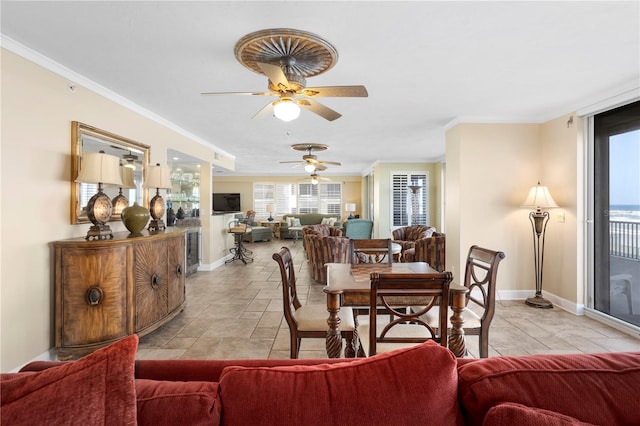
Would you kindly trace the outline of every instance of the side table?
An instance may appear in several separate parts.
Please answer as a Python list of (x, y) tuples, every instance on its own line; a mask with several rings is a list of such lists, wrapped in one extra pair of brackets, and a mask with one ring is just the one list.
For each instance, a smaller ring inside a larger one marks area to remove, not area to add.
[(278, 220), (268, 221), (269, 220), (264, 220), (258, 222), (260, 226), (263, 226), (271, 228), (275, 237), (279, 239), (280, 239), (280, 230), (281, 224), (282, 222)]

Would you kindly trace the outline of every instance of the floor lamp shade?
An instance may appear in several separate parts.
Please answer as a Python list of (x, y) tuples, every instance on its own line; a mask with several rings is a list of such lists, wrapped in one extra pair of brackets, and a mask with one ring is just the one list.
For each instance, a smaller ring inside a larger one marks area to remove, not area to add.
[(549, 218), (549, 213), (541, 210), (544, 208), (554, 208), (558, 206), (547, 187), (541, 185), (539, 181), (538, 184), (530, 189), (527, 197), (521, 207), (534, 208), (536, 210), (529, 213), (529, 219), (532, 225), (533, 244), (534, 256), (534, 266), (536, 290), (535, 296), (526, 299), (526, 304), (540, 308), (552, 308), (553, 306), (551, 302), (543, 298), (542, 293), (542, 285), (544, 252), (545, 236), (546, 228)]
[(165, 212), (165, 203), (159, 192), (160, 189), (171, 189), (170, 168), (167, 166), (161, 166), (159, 163), (154, 166), (152, 165), (146, 167), (145, 173), (144, 186), (146, 188), (156, 188), (156, 195), (151, 199), (149, 209), (152, 219), (149, 224), (148, 228), (149, 232), (155, 232), (164, 230), (166, 227), (162, 219)]
[(93, 224), (90, 228), (85, 238), (88, 240), (94, 240), (109, 239), (113, 238), (113, 234), (110, 228), (106, 223), (110, 220), (113, 210), (113, 206), (111, 201), (107, 195), (103, 192), (103, 185), (111, 185), (118, 186), (123, 184), (119, 172), (119, 158), (100, 151), (96, 153), (84, 153), (81, 158), (80, 169), (76, 182), (98, 184), (98, 192), (87, 202), (87, 215), (89, 219)]

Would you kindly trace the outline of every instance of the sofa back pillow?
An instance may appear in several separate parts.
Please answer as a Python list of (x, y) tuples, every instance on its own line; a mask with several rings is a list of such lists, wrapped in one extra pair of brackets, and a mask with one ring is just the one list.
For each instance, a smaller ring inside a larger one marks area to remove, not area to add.
[(138, 335), (131, 335), (78, 360), (38, 372), (3, 375), (0, 387), (1, 425), (44, 425), (48, 424), (65, 425), (136, 425), (136, 397), (134, 381), (134, 365), (138, 342)]
[(306, 425), (348, 424), (375, 425), (404, 424), (423, 424), (462, 425), (462, 419), (457, 400), (456, 360), (450, 351), (432, 342), (371, 357), (342, 363), (305, 366), (262, 368), (228, 367), (221, 374), (219, 393), (222, 405), (221, 424), (226, 425), (250, 424), (255, 425)]
[(571, 417), (579, 421), (597, 424), (640, 425), (640, 411), (637, 407), (640, 396), (640, 353), (606, 353), (601, 354), (551, 355), (539, 355), (519, 357), (500, 357), (484, 359), (464, 364), (458, 368), (460, 401), (467, 423), (471, 425), (482, 425), (489, 408), (508, 402), (555, 412)]

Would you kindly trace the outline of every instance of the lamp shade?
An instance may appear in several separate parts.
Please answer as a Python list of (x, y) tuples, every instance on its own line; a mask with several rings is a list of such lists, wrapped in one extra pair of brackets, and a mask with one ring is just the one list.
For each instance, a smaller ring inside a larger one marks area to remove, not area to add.
[(522, 207), (537, 208), (537, 209), (544, 208), (554, 208), (558, 206), (551, 195), (547, 187), (540, 185), (540, 181), (538, 184), (530, 188), (528, 195), (526, 199), (522, 205)]
[(170, 176), (170, 168), (167, 166), (160, 166), (160, 164), (156, 164), (155, 166), (147, 166), (145, 171), (144, 188), (172, 189), (171, 183)]
[(350, 212), (354, 212), (356, 210), (356, 206), (355, 203), (346, 203), (345, 206), (345, 211)]
[(128, 189), (135, 188), (135, 184), (134, 182), (133, 175), (134, 169), (131, 168), (126, 165), (124, 166), (120, 166), (120, 174), (122, 182), (121, 188)]
[(267, 213), (271, 213), (274, 212), (274, 206), (271, 204), (267, 204), (265, 207)]
[(422, 187), (423, 186), (417, 185), (410, 185), (406, 186), (412, 191), (412, 194), (417, 194), (418, 192)]
[(122, 185), (119, 169), (119, 158), (115, 156), (106, 154), (103, 152), (98, 152), (94, 153), (83, 153), (81, 158), (80, 171), (76, 181), (82, 183), (101, 183), (105, 185), (113, 185), (118, 186)]
[(300, 107), (292, 99), (285, 98), (274, 102), (274, 113), (275, 117), (281, 120), (286, 122), (291, 121), (298, 118), (300, 114)]

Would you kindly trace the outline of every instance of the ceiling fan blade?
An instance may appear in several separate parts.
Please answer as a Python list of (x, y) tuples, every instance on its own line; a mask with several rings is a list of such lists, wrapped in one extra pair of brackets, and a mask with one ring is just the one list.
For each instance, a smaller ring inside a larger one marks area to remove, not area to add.
[(273, 115), (273, 103), (270, 102), (253, 116), (252, 119), (260, 119), (268, 117)]
[(294, 161), (280, 161), (280, 163), (285, 164), (290, 163), (288, 164), (298, 163), (296, 164), (300, 164), (303, 163), (299, 160), (296, 160)]
[(276, 96), (278, 95), (273, 93), (267, 92), (204, 92), (200, 94), (203, 95), (209, 96), (230, 95), (238, 95), (259, 96)]
[(307, 109), (319, 115), (329, 121), (333, 121), (341, 117), (341, 114), (313, 100), (307, 98), (298, 100), (298, 105)]
[(330, 161), (319, 160), (318, 163), (319, 164), (323, 164), (334, 165), (341, 166), (341, 164), (340, 162), (336, 162)]
[(362, 85), (354, 85), (350, 86), (337, 86), (315, 87), (308, 87), (300, 91), (302, 95), (310, 97), (368, 97), (367, 89)]
[(263, 72), (269, 79), (274, 85), (280, 88), (285, 91), (290, 91), (290, 84), (280, 66), (263, 63), (258, 62), (257, 64)]

